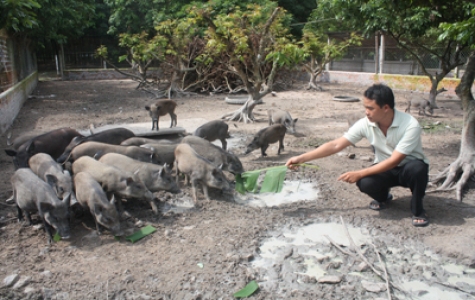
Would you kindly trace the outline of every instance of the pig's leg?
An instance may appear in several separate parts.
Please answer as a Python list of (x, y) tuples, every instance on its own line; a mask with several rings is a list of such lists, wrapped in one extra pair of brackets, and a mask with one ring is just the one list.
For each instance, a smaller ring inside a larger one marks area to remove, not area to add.
[(28, 222), (28, 224), (30, 227), (33, 223), (31, 218), (31, 214), (29, 212), (25, 212)]
[(95, 216), (93, 214), (96, 226), (96, 229), (97, 235), (101, 235), (101, 231), (99, 223), (97, 221)]
[(268, 145), (261, 146), (261, 155), (263, 156), (267, 156), (267, 154), (265, 153), (269, 145), (267, 144)]
[(169, 114), (171, 118), (171, 123), (170, 128), (171, 128), (177, 125), (177, 115), (172, 112), (169, 113)]
[(157, 206), (155, 202), (155, 198), (153, 196), (151, 200), (150, 199), (150, 204), (153, 212), (154, 212), (155, 215), (158, 215), (159, 211)]
[(52, 228), (53, 230), (52, 226), (43, 219), (43, 223), (46, 234), (47, 232), (48, 238), (48, 244), (51, 244), (53, 240), (53, 235)]
[(179, 182), (179, 176), (180, 172), (178, 168), (178, 160), (175, 160), (176, 175), (175, 179), (177, 186)]
[(18, 220), (19, 222), (23, 221), (24, 217), (23, 219), (23, 213), (20, 207), (17, 205), (17, 214)]
[(192, 191), (194, 204), (196, 205), (197, 203), (197, 196), (196, 185), (196, 181), (194, 180), (191, 181), (192, 187)]
[(210, 200), (208, 192), (208, 186), (206, 184), (202, 183), (203, 188), (203, 192), (206, 200), (208, 201)]
[(278, 155), (280, 155), (281, 150), (283, 151), (284, 149), (283, 138), (279, 140), (279, 142)]
[(227, 142), (225, 138), (221, 139), (221, 141), (223, 150), (226, 150), (227, 148)]

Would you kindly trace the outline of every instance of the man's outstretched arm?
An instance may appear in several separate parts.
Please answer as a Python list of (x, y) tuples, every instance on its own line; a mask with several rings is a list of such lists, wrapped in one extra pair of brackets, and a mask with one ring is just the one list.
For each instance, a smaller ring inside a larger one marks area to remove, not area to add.
[(286, 167), (292, 168), (292, 165), (303, 163), (316, 159), (326, 157), (339, 152), (347, 147), (351, 145), (351, 144), (345, 137), (341, 137), (326, 143), (317, 148), (313, 150), (291, 158), (286, 162)]
[(399, 163), (407, 156), (397, 151), (393, 151), (392, 155), (387, 159), (381, 162), (371, 166), (367, 168), (356, 171), (347, 172), (339, 176), (337, 180), (346, 182), (350, 183), (354, 183), (361, 179), (361, 178), (380, 173), (387, 171), (394, 168), (399, 165)]

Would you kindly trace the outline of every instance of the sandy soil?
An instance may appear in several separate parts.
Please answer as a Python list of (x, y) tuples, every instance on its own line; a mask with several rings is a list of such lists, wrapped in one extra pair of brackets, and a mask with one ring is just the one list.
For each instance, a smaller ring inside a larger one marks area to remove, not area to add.
[[(474, 185), (466, 192), (462, 203), (456, 201), (453, 193), (428, 193), (424, 204), (431, 223), (426, 229), (411, 226), (410, 191), (401, 187), (392, 190), (395, 199), (388, 209), (378, 212), (367, 209), (370, 199), (359, 192), (356, 186), (335, 181), (340, 173), (371, 165), (372, 153), (365, 141), (338, 155), (312, 162), (320, 167), (318, 171), (310, 169), (287, 173), (286, 181), (308, 182), (319, 196), (307, 202), (297, 193), (289, 195), (296, 202), (268, 207), (255, 207), (236, 202), (231, 197), (214, 190), (210, 191), (211, 202), (200, 200), (201, 207), (178, 210), (168, 209), (181, 201), (190, 202), (190, 188), (182, 185), (183, 193), (177, 195), (161, 193), (163, 215), (155, 216), (145, 202), (129, 201), (124, 205), (133, 217), (123, 221), (123, 226), (131, 231), (148, 224), (158, 228), (156, 232), (134, 244), (124, 240), (117, 241), (107, 232), (100, 236), (95, 235), (93, 218), (87, 213), (72, 219), (72, 239), (47, 245), (45, 233), (37, 227), (29, 227), (16, 221), (16, 208), (7, 206), (4, 202), (12, 193), (10, 178), (14, 171), (12, 161), (3, 151), (0, 155), (0, 194), (2, 201), (0, 216), (0, 235), (2, 239), (0, 266), (2, 285), (0, 299), (234, 299), (233, 294), (254, 279), (261, 287), (250, 299), (369, 299), (388, 296), (383, 288), (372, 293), (354, 273), (359, 271), (367, 281), (386, 283), (361, 265), (359, 257), (344, 254), (330, 244), (312, 241), (310, 233), (304, 246), (290, 239), (290, 233), (312, 228), (316, 231), (328, 230), (318, 226), (329, 225), (328, 237), (335, 238), (342, 219), (353, 230), (357, 230), (368, 239), (361, 246), (369, 261), (381, 267), (374, 249), (379, 250), (393, 285), (391, 292), (396, 298), (439, 299), (427, 298), (435, 284), (450, 299), (471, 299), (475, 290)], [(290, 157), (311, 149), (344, 133), (353, 114), (364, 116), (361, 102), (340, 102), (331, 100), (336, 95), (361, 97), (365, 87), (335, 84), (326, 84), (323, 92), (306, 91), (296, 86), (295, 90), (278, 92), (277, 97), (267, 96), (255, 111), (261, 121), (250, 124), (230, 122), (230, 133), (239, 139), (230, 148), (238, 154), (247, 171), (283, 164)], [(13, 138), (28, 132), (43, 132), (66, 126), (84, 130), (92, 124), (96, 127), (111, 124), (150, 122), (144, 106), (155, 101), (144, 93), (135, 89), (135, 82), (118, 81), (47, 81), (39, 83), (31, 98), (26, 103), (12, 126)], [(423, 144), (430, 161), (430, 175), (435, 175), (455, 159), (459, 153), (462, 116), (459, 100), (441, 94), (434, 117), (422, 117), (413, 112), (423, 125), (432, 128), (424, 131)], [(284, 152), (278, 157), (276, 144), (267, 149), (268, 157), (262, 158), (257, 150), (246, 156), (242, 154), (253, 134), (267, 125), (266, 110), (271, 107), (278, 107), (289, 111), (298, 121), (296, 127), (301, 136), (286, 135)], [(240, 107), (223, 102), (225, 95), (197, 96), (178, 99), (178, 122), (194, 118), (212, 120)], [(326, 275), (337, 275), (337, 283), (317, 282), (322, 276), (312, 275), (307, 261), (309, 251), (319, 251), (327, 255), (313, 260), (313, 264), (323, 269)], [(406, 103), (403, 92), (395, 91), (398, 110), (404, 110)], [(15, 274), (25, 282), (6, 287), (4, 279)], [(276, 237), (283, 237), (289, 243), (265, 248), (266, 244)], [(450, 280), (463, 273), (466, 277), (464, 282)], [(418, 281), (414, 290), (404, 283)], [(451, 271), (444, 266), (456, 266), (460, 271)], [(0, 142), (6, 146), (6, 134)], [(169, 122), (168, 115), (162, 119)]]

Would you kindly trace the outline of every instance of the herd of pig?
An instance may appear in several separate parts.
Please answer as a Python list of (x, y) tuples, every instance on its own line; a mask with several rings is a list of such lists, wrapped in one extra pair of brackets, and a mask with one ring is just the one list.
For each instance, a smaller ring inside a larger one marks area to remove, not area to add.
[[(125, 213), (122, 206), (122, 199), (144, 199), (148, 201), (154, 213), (158, 214), (158, 208), (153, 193), (160, 191), (179, 193), (179, 175), (184, 174), (186, 184), (191, 182), (193, 201), (197, 203), (197, 184), (202, 183), (204, 197), (209, 200), (208, 187), (230, 192), (231, 186), (223, 171), (239, 174), (245, 171), (237, 155), (227, 150), (228, 124), (220, 120), (213, 120), (202, 125), (191, 135), (170, 138), (152, 139), (135, 136), (133, 132), (125, 128), (116, 128), (85, 136), (71, 128), (61, 128), (36, 136), (20, 136), (11, 143), (12, 149), (5, 149), (6, 154), (12, 157), (16, 171), (11, 178), (13, 195), (9, 200), (15, 202), (18, 212), (18, 220), (22, 222), (24, 213), (31, 226), (31, 213), (37, 213), (41, 219), (50, 244), (55, 231), (62, 239), (68, 239), (70, 235), (69, 219), (71, 206), (78, 203), (80, 207), (89, 210), (95, 221), (97, 233), (101, 234), (101, 227), (108, 229), (112, 234), (119, 236), (123, 234), (120, 225), (120, 217)], [(279, 142), (278, 154), (284, 149), (283, 140), (286, 132), (295, 132), (295, 123), (298, 119), (292, 119), (288, 112), (272, 108), (269, 112), (269, 126), (260, 130), (247, 147), (245, 154), (260, 148), (262, 156), (266, 156), (266, 150), (270, 144)], [(158, 118), (169, 113), (172, 127), (177, 125), (176, 104), (173, 100), (161, 100), (147, 108), (152, 119), (152, 130), (158, 130)], [(210, 142), (220, 139), (222, 147), (216, 146)], [(171, 176), (175, 165), (175, 179)]]

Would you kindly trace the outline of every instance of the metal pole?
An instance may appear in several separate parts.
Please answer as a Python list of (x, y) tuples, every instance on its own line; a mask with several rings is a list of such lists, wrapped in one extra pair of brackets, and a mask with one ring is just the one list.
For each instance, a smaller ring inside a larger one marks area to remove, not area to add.
[(379, 55), (379, 72), (381, 75), (384, 71), (384, 63), (385, 45), (385, 41), (384, 36), (385, 35), (381, 34), (381, 43)]
[(59, 66), (58, 60), (58, 56), (56, 55), (55, 54), (55, 59), (56, 65), (57, 75), (60, 75)]
[(378, 70), (379, 56), (379, 44), (378, 33), (376, 33), (375, 36), (375, 49), (374, 54), (375, 52), (374, 59), (374, 70), (375, 74), (378, 74)]

